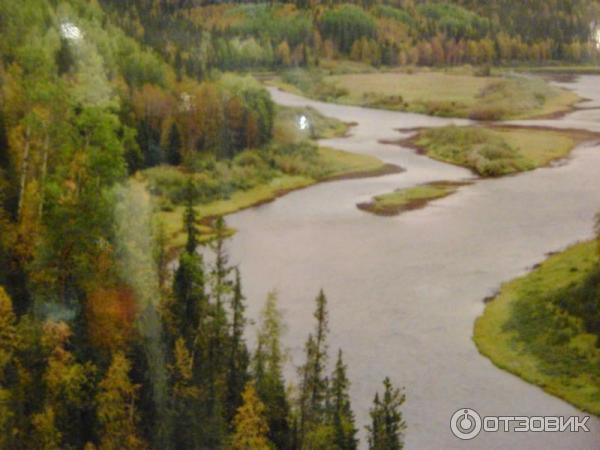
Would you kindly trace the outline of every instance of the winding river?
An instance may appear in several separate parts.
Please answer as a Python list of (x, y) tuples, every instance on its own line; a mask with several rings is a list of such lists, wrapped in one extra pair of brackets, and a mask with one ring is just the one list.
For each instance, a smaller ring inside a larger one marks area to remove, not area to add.
[[(406, 448), (413, 449), (597, 449), (600, 445), (600, 420), (590, 420), (590, 433), (482, 433), (473, 441), (460, 441), (450, 433), (449, 419), (458, 408), (471, 407), (483, 415), (572, 415), (581, 413), (565, 402), (499, 369), (479, 354), (472, 340), (473, 322), (485, 307), (482, 299), (494, 293), (501, 283), (524, 273), (547, 254), (592, 236), (594, 215), (600, 208), (600, 145), (586, 143), (577, 148), (565, 164), (499, 179), (479, 180), (451, 196), (431, 203), (426, 207), (391, 218), (374, 216), (356, 209), (356, 203), (370, 199), (374, 195), (430, 181), (471, 179), (470, 171), (438, 162), (398, 146), (381, 144), (379, 140), (407, 136), (396, 129), (465, 122), (418, 115), (320, 103), (272, 89), (274, 101), (286, 105), (310, 105), (326, 115), (357, 124), (349, 137), (322, 141), (326, 146), (377, 156), (383, 161), (404, 167), (406, 172), (375, 178), (355, 179), (324, 183), (286, 195), (277, 201), (231, 215), (227, 222), (240, 231), (229, 243), (233, 261), (241, 263), (250, 318), (256, 318), (268, 291), (277, 289), (288, 327), (284, 342), (296, 366), (302, 361), (303, 344), (313, 325), (314, 298), (321, 286), (327, 293), (330, 309), (330, 355), (342, 346), (352, 382), (351, 395), (361, 433), (361, 448), (366, 448), (363, 427), (368, 421), (368, 412), (375, 391), (380, 389), (382, 379), (389, 375), (395, 385), (406, 386), (407, 401), (403, 409), (407, 423)], [(522, 123), (600, 131), (600, 109), (579, 110), (559, 120), (526, 121)], [(584, 107), (600, 106), (600, 77), (584, 76), (565, 86), (590, 99)]]

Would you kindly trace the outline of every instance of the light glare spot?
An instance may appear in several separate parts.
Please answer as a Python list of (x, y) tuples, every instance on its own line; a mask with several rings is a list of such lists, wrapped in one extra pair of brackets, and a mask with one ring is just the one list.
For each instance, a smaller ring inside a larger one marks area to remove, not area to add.
[(60, 27), (62, 37), (66, 39), (73, 40), (80, 40), (82, 37), (82, 33), (80, 29), (75, 25), (71, 22), (63, 22)]
[(308, 118), (304, 115), (303, 115), (299, 117), (298, 125), (299, 129), (303, 131), (308, 129), (309, 127), (309, 122)]

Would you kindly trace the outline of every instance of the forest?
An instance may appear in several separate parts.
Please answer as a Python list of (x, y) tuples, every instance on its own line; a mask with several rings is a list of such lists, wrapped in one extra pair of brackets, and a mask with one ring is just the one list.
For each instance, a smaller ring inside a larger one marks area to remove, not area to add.
[[(294, 379), (283, 378), (288, 354), (280, 341), (286, 325), (275, 291), (266, 298), (253, 349), (247, 345), (248, 320), (240, 267), (230, 264), (225, 243), (230, 231), (222, 217), (211, 217), (208, 240), (196, 206), (247, 188), (277, 173), (312, 174), (320, 164), (315, 143), (282, 141), (275, 134), (279, 110), (262, 84), (247, 72), (318, 66), (327, 60), (351, 60), (375, 66), (541, 63), (556, 61), (575, 63), (598, 61), (595, 21), (599, 6), (593, 0), (513, 2), (507, 0), (439, 2), (405, 0), (349, 2), (238, 3), (185, 0), (0, 0), (0, 449), (125, 449), (350, 450), (358, 448), (358, 428), (350, 400), (350, 381), (342, 349), (329, 349), (327, 296), (318, 286), (306, 286), (306, 297), (315, 297), (314, 328), (307, 331), (303, 360)], [(401, 410), (407, 395), (387, 377), (374, 397), (365, 436), (370, 450), (402, 449), (406, 423)], [(155, 189), (169, 190), (169, 208), (181, 207), (184, 244), (174, 248), (157, 215), (154, 195), (145, 188), (148, 178)]]
[[(214, 76), (204, 79), (181, 76), (154, 50), (121, 31), (97, 3), (78, 0), (63, 2), (29, 0), (20, 3), (0, 1), (1, 53), (0, 212), (0, 449), (246, 449), (357, 448), (357, 429), (349, 398), (349, 382), (341, 349), (337, 354), (333, 371), (329, 373), (328, 310), (324, 291), (316, 298), (315, 325), (306, 342), (304, 363), (299, 367), (297, 380), (285, 380), (282, 372), (288, 356), (280, 341), (285, 325), (274, 293), (267, 297), (254, 349), (246, 345), (245, 301), (239, 268), (229, 264), (224, 242), (228, 232), (223, 218), (214, 220), (214, 236), (203, 252), (195, 206), (211, 192), (194, 175), (247, 150), (261, 148), (282, 164), (288, 149), (272, 146), (275, 108), (266, 90), (252, 78), (234, 75)], [(182, 224), (186, 246), (172, 255), (145, 186), (127, 176), (162, 163), (178, 167), (186, 180), (176, 200), (186, 207)], [(405, 395), (386, 379), (372, 406), (369, 438), (372, 448), (401, 448), (404, 423), (400, 410)], [(203, 262), (206, 251), (212, 255), (210, 264)]]
[(298, 0), (294, 3), (267, 2), (261, 3), (241, 3), (171, 0), (103, 0), (115, 21), (130, 35), (152, 47), (174, 66), (177, 74), (203, 78), (214, 68), (224, 70), (279, 69), (283, 67), (319, 66), (322, 60), (350, 59), (378, 66), (418, 65), (423, 66), (440, 66), (466, 64), (536, 64), (558, 61), (577, 63), (598, 61), (597, 27), (600, 5), (592, 0), (512, 2), (508, 0), (483, 1), (475, 0), (441, 1), (397, 0), (348, 2), (309, 0)]

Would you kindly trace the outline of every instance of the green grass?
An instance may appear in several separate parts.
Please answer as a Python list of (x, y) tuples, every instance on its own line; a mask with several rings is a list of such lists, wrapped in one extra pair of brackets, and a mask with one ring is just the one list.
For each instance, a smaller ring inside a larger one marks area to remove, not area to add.
[(498, 74), (487, 77), (477, 76), (473, 68), (466, 67), (447, 71), (420, 71), (331, 74), (323, 70), (304, 70), (298, 69), (284, 73), (281, 78), (271, 83), (282, 89), (325, 101), (449, 117), (466, 117), (479, 120), (494, 120), (541, 117), (568, 111), (580, 100), (575, 93), (552, 86), (542, 79)]
[(533, 66), (525, 66), (517, 67), (510, 70), (516, 70), (524, 72), (547, 74), (600, 74), (600, 68), (596, 65), (557, 65), (555, 66), (543, 66), (539, 67)]
[[(210, 239), (212, 235), (212, 229), (210, 225), (210, 219), (216, 216), (228, 214), (272, 200), (290, 191), (308, 186), (332, 178), (359, 175), (365, 176), (377, 174), (386, 168), (385, 164), (375, 157), (347, 152), (323, 147), (317, 149), (315, 162), (310, 163), (319, 166), (319, 170), (311, 175), (297, 175), (278, 172), (270, 178), (256, 183), (248, 189), (237, 189), (221, 198), (210, 201), (201, 202), (196, 208), (202, 236), (205, 240)], [(171, 190), (164, 188), (164, 195), (155, 195), (160, 205), (166, 203), (167, 207), (161, 207), (157, 213), (158, 219), (162, 223), (168, 240), (168, 244), (172, 249), (181, 247), (186, 240), (182, 226), (183, 206), (172, 202), (165, 198)], [(139, 175), (142, 180), (152, 185), (152, 181), (147, 177), (167, 172), (171, 173), (170, 177), (176, 177), (172, 183), (183, 189), (187, 178), (179, 169), (170, 167), (160, 167)], [(157, 192), (156, 187), (149, 190)]]
[(566, 157), (575, 146), (591, 136), (587, 133), (568, 131), (550, 130), (538, 128), (508, 128), (472, 126), (463, 127), (450, 126), (424, 130), (411, 139), (410, 143), (429, 156), (435, 159), (469, 168), (481, 176), (500, 176), (528, 170), (547, 165), (554, 160)]
[(375, 196), (371, 202), (357, 204), (357, 208), (382, 216), (390, 216), (397, 215), (405, 211), (422, 207), (431, 201), (451, 195), (463, 184), (454, 182), (436, 182), (399, 190), (389, 193)]
[(480, 352), (491, 359), (498, 367), (511, 372), (584, 410), (596, 415), (600, 415), (600, 349), (597, 345), (597, 335), (589, 333), (584, 325), (585, 315), (578, 316), (571, 314), (562, 305), (567, 304), (574, 299), (579, 301), (581, 288), (598, 263), (596, 242), (586, 242), (574, 246), (561, 253), (552, 256), (530, 273), (503, 285), (498, 295), (488, 303), (482, 316), (477, 319), (474, 330), (474, 340)]
[(467, 105), (475, 103), (477, 95), (480, 91), (499, 79), (479, 77), (457, 74), (448, 74), (441, 72), (421, 72), (415, 74), (399, 73), (352, 74), (327, 77), (326, 79), (347, 90), (349, 94), (345, 97), (349, 102), (356, 103), (368, 102), (370, 94), (375, 98), (379, 96), (400, 96), (409, 104), (415, 104), (419, 102), (428, 103), (436, 101), (453, 102)]
[(345, 176), (349, 177), (357, 174), (366, 173), (375, 173), (382, 170), (385, 166), (382, 161), (375, 157), (367, 155), (354, 153), (325, 147), (319, 147), (319, 153), (320, 161), (326, 169), (323, 179)]
[[(284, 193), (293, 190), (305, 187), (315, 183), (314, 179), (298, 176), (283, 175), (272, 179), (268, 182), (247, 190), (236, 191), (228, 198), (201, 204), (196, 207), (200, 228), (201, 236), (205, 241), (212, 237), (212, 229), (207, 219), (217, 216), (229, 214), (255, 205), (273, 200)], [(169, 247), (178, 248), (184, 245), (186, 237), (183, 228), (183, 206), (176, 206), (168, 211), (161, 210), (157, 213), (159, 221), (163, 224)]]

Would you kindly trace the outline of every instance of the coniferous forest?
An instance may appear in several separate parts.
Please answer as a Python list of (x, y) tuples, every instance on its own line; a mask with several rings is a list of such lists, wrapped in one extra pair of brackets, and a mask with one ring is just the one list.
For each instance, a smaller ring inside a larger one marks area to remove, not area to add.
[[(202, 221), (196, 207), (271, 179), (273, 173), (304, 174), (318, 166), (316, 144), (281, 142), (274, 133), (278, 110), (266, 89), (249, 72), (319, 67), (323, 60), (351, 60), (375, 67), (521, 64), (552, 62), (583, 63), (597, 61), (596, 31), (599, 4), (593, 0), (479, 1), (371, 1), (221, 2), (186, 0), (0, 0), (0, 449), (94, 449), (105, 450), (232, 449), (351, 450), (359, 448), (358, 430), (366, 429), (364, 442), (371, 450), (393, 450), (403, 448), (405, 391), (383, 376), (379, 392), (374, 392), (368, 425), (355, 421), (349, 390), (351, 385), (344, 357), (353, 348), (330, 348), (328, 341), (330, 308), (321, 286), (306, 286), (306, 299), (314, 298), (314, 326), (306, 331), (304, 358), (292, 380), (283, 377), (288, 360), (282, 341), (286, 320), (279, 307), (276, 291), (265, 298), (254, 346), (246, 344), (249, 328), (243, 282), (244, 266), (230, 263), (226, 242), (231, 232), (221, 214)], [(164, 224), (156, 220), (154, 194), (168, 190), (164, 211), (181, 210), (176, 227), (182, 230), (182, 245), (172, 245)]]

